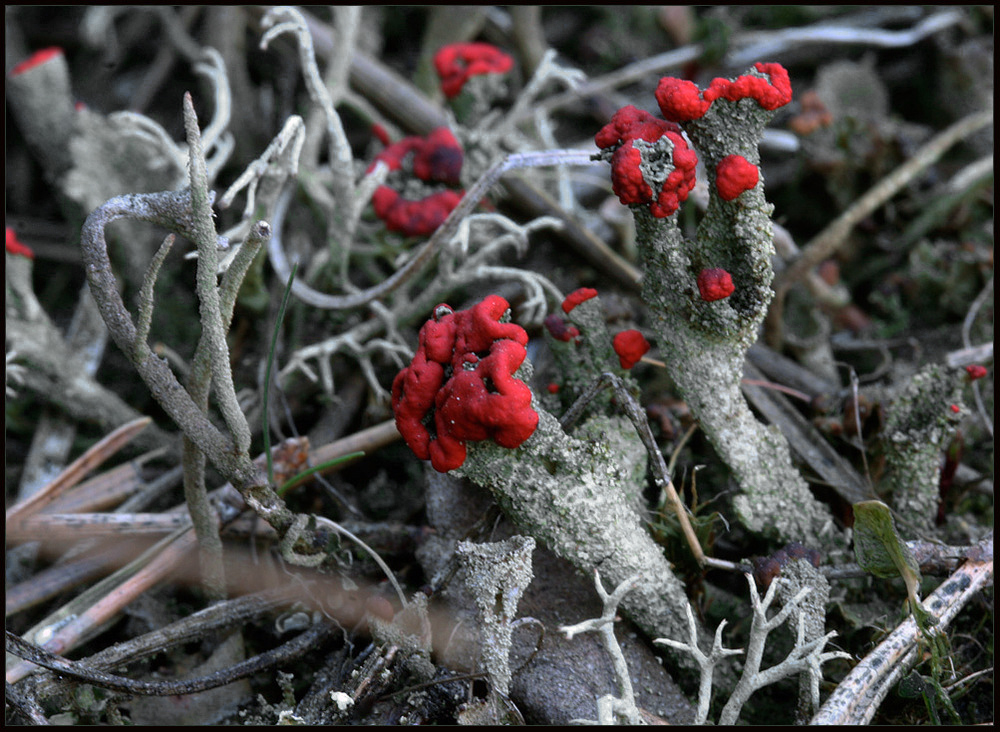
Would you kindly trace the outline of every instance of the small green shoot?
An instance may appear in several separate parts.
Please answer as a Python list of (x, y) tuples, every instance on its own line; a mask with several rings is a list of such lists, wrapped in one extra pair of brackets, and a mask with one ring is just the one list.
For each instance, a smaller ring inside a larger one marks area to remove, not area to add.
[(299, 473), (282, 484), (279, 488), (277, 492), (279, 496), (283, 497), (289, 489), (296, 486), (312, 475), (316, 473), (322, 472), (336, 465), (356, 459), (365, 455), (364, 451), (357, 451), (326, 461)]
[(294, 262), (286, 286), (276, 320), (268, 355), (265, 377), (264, 391), (262, 405), (262, 429), (267, 468), (267, 472), (269, 484), (274, 485), (273, 457), (271, 450), (268, 414), (269, 393), (271, 382), (271, 374), (278, 335), (283, 319), (292, 288), (292, 284), (298, 267), (298, 262)]

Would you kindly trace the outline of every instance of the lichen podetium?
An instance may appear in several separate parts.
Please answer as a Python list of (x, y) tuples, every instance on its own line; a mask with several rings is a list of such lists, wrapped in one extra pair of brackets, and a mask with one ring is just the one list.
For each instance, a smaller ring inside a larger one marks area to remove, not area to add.
[[(710, 202), (694, 239), (684, 239), (676, 210), (663, 214), (646, 205), (631, 204), (644, 273), (643, 298), (654, 314), (659, 347), (676, 385), (717, 452), (742, 489), (733, 502), (739, 518), (749, 529), (779, 539), (821, 544), (820, 534), (830, 523), (829, 513), (813, 496), (792, 463), (787, 442), (777, 428), (765, 426), (754, 417), (740, 390), (745, 353), (755, 340), (773, 293), (771, 208), (764, 196), (762, 176), (750, 174), (750, 168), (760, 167), (759, 140), (775, 109), (791, 100), (791, 88), (786, 71), (777, 64), (761, 64), (734, 80), (717, 79), (703, 92), (690, 82), (667, 78), (661, 80), (656, 96), (668, 124), (677, 124), (689, 137), (709, 176)], [(669, 183), (674, 165), (688, 166), (688, 161), (672, 162), (676, 145), (665, 135), (653, 141), (621, 142), (639, 150), (643, 160), (639, 165), (656, 199), (658, 186)], [(733, 282), (707, 289), (706, 272), (724, 271)], [(615, 165), (615, 147), (601, 153)], [(737, 181), (731, 176), (732, 161), (739, 161)], [(717, 180), (721, 163), (724, 181)]]

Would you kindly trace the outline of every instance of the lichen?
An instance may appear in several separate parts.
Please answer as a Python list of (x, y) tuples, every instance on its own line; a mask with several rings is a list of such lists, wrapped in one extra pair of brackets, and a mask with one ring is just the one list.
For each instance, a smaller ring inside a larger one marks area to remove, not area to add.
[[(675, 215), (657, 219), (641, 206), (632, 206), (644, 272), (643, 297), (652, 310), (661, 354), (678, 389), (723, 462), (729, 467), (742, 492), (733, 501), (738, 517), (751, 530), (781, 540), (797, 540), (813, 544), (822, 544), (821, 535), (830, 523), (829, 513), (813, 496), (792, 463), (787, 441), (777, 429), (764, 426), (753, 416), (740, 390), (746, 350), (753, 344), (772, 297), (772, 210), (759, 183), (728, 202), (718, 194), (714, 181), (719, 162), (729, 155), (740, 155), (751, 165), (759, 165), (758, 141), (773, 114), (750, 98), (733, 101), (718, 97), (700, 118), (681, 122), (709, 173), (709, 205), (694, 239), (684, 239)], [(730, 274), (736, 289), (727, 297), (708, 302), (701, 297), (697, 283), (698, 273), (711, 268), (722, 268)], [(751, 71), (748, 76), (764, 77), (760, 71)]]
[(888, 412), (885, 430), (886, 471), (879, 489), (891, 493), (893, 507), (900, 517), (914, 525), (928, 530), (933, 528), (938, 509), (941, 457), (942, 451), (955, 433), (961, 413), (961, 372), (931, 364), (917, 373), (900, 392)]
[[(661, 550), (646, 531), (640, 514), (634, 509), (634, 496), (642, 490), (635, 464), (645, 465), (645, 459), (633, 459), (641, 445), (632, 426), (620, 418), (607, 418), (598, 426), (581, 425), (582, 435), (596, 428), (609, 435), (616, 432), (618, 444), (612, 450), (605, 441), (578, 439), (565, 433), (556, 418), (534, 403), (540, 417), (537, 431), (515, 451), (484, 443), (471, 444), (465, 464), (456, 472), (491, 490), (503, 510), (521, 530), (546, 544), (553, 552), (588, 574), (598, 569), (607, 582), (615, 586), (638, 573), (642, 579), (623, 601), (622, 608), (635, 623), (652, 636), (676, 636), (685, 631), (688, 602), (684, 589)], [(639, 446), (626, 449), (622, 441), (634, 441)]]
[(464, 570), (464, 582), (474, 599), (479, 615), (480, 652), (489, 677), (493, 694), (505, 697), (509, 694), (511, 675), (509, 660), (513, 624), (520, 599), (533, 577), (531, 557), (535, 546), (533, 537), (515, 536), (508, 540), (489, 544), (477, 544), (466, 541), (458, 543), (456, 556)]

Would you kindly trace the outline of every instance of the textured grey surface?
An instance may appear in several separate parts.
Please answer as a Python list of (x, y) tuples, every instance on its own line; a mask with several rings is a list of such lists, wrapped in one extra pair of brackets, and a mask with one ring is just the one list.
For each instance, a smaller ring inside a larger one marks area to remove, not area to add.
[[(533, 580), (525, 591), (517, 610), (518, 618), (532, 617), (544, 624), (544, 637), (536, 653), (540, 632), (537, 623), (525, 623), (514, 631), (510, 664), (513, 676), (509, 695), (529, 724), (565, 724), (576, 718), (597, 720), (597, 698), (616, 691), (611, 663), (606, 651), (596, 634), (579, 634), (570, 641), (558, 632), (559, 626), (572, 624), (601, 615), (601, 605), (590, 577), (583, 576), (567, 561), (560, 559), (540, 543), (533, 552)], [(447, 561), (447, 547), (482, 517), (492, 502), (488, 492), (466, 481), (434, 473), (428, 493), (428, 515), (438, 535), (422, 547), (418, 555), (429, 576), (441, 570)], [(638, 707), (675, 724), (690, 723), (695, 713), (692, 706), (633, 625), (623, 619), (616, 631), (628, 664)], [(471, 598), (461, 590), (461, 576), (453, 578), (442, 598), (452, 619), (460, 621), (444, 647), (435, 642), (440, 651), (435, 661), (456, 669), (468, 668), (474, 655), (476, 612)], [(515, 534), (515, 529), (503, 519), (483, 541), (498, 541)]]

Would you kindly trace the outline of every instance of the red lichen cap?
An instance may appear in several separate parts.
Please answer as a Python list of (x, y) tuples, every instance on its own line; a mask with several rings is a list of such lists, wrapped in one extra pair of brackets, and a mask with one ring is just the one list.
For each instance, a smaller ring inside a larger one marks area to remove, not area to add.
[(790, 102), (792, 97), (791, 81), (788, 72), (779, 63), (757, 63), (754, 68), (760, 73), (768, 75), (770, 79), (749, 75), (743, 75), (732, 81), (720, 78), (714, 79), (704, 93), (704, 99), (710, 103), (721, 97), (734, 102), (746, 98), (753, 98), (764, 110), (773, 111)]
[(674, 143), (673, 162), (675, 167), (662, 186), (656, 201), (650, 204), (650, 211), (655, 217), (660, 218), (668, 217), (677, 211), (681, 203), (685, 201), (696, 183), (697, 154), (687, 146), (686, 140), (678, 134), (669, 132), (665, 134)]
[(404, 199), (395, 189), (383, 184), (376, 191), (372, 198), (375, 213), (385, 224), (387, 229), (408, 236), (431, 236), (462, 200), (463, 193), (450, 190), (436, 192), (418, 200)]
[(721, 198), (727, 201), (732, 201), (744, 192), (756, 186), (759, 180), (759, 172), (757, 167), (739, 155), (728, 155), (719, 162), (716, 172), (716, 186)]
[(564, 312), (568, 314), (579, 304), (594, 297), (598, 294), (596, 289), (584, 287), (576, 290), (567, 295), (564, 299), (561, 306)]
[(970, 381), (973, 381), (987, 377), (988, 371), (984, 366), (975, 364), (964, 367)]
[(463, 150), (451, 130), (446, 125), (435, 129), (423, 140), (423, 144), (415, 151), (413, 162), (414, 174), (423, 181), (434, 181), (451, 184), (458, 184), (463, 163)]
[(421, 328), (418, 349), (411, 364), (396, 376), (392, 389), (392, 404), (397, 426), (405, 441), (420, 459), (429, 459), (436, 470), (443, 472), (460, 467), (466, 458), (466, 442), (491, 439), (503, 447), (516, 448), (532, 435), (538, 423), (538, 415), (531, 407), (532, 394), (529, 387), (514, 375), (526, 356), (527, 333), (520, 326), (502, 321), (509, 308), (507, 301), (497, 295), (491, 295), (469, 310), (453, 312), (445, 305), (436, 306), (433, 318)]
[(708, 110), (712, 104), (702, 99), (700, 90), (693, 82), (672, 77), (665, 77), (660, 80), (655, 95), (663, 116), (668, 120), (675, 122), (685, 122), (696, 119), (700, 119)]
[[(676, 211), (695, 185), (696, 153), (688, 147), (676, 124), (655, 118), (649, 113), (629, 105), (617, 111), (610, 121), (595, 136), (595, 143), (602, 149), (617, 148), (611, 158), (613, 190), (623, 205), (648, 205), (654, 216), (661, 218), (671, 215)], [(641, 170), (642, 152), (633, 145), (636, 140), (654, 143), (666, 135), (673, 145), (673, 170), (656, 193), (646, 181)]]
[(31, 248), (19, 241), (15, 231), (12, 227), (5, 227), (5, 248), (6, 252), (13, 255), (20, 256), (30, 259), (34, 259), (34, 254)]
[(441, 80), (441, 88), (446, 97), (450, 99), (458, 95), (470, 77), (490, 73), (507, 73), (513, 66), (513, 58), (491, 44), (478, 42), (448, 44), (436, 53), (433, 60), (435, 68)]
[(613, 155), (611, 160), (612, 184), (613, 190), (623, 205), (638, 204), (650, 204), (653, 200), (653, 192), (651, 187), (646, 183), (641, 171), (642, 153), (629, 141), (622, 145)]
[(374, 137), (380, 141), (382, 145), (387, 147), (391, 145), (391, 139), (389, 133), (382, 124), (377, 123), (373, 123), (370, 128)]
[(544, 319), (543, 324), (554, 339), (564, 342), (571, 342), (580, 335), (579, 329), (574, 326), (569, 324), (557, 314), (554, 313), (549, 315)]
[(611, 119), (595, 136), (595, 143), (602, 149), (610, 148), (632, 140), (642, 139), (648, 142), (654, 142), (668, 131), (679, 132), (679, 127), (675, 124), (657, 118), (648, 112), (639, 109), (632, 105), (628, 105), (615, 112)]
[[(449, 128), (442, 126), (432, 131), (427, 137), (409, 136), (389, 145), (379, 154), (368, 168), (369, 173), (379, 161), (385, 162), (391, 171), (402, 170), (408, 161), (416, 177), (427, 182), (458, 183), (463, 161), (463, 150)], [(463, 192), (450, 190), (439, 191), (417, 200), (404, 199), (392, 186), (384, 184), (378, 188), (372, 198), (375, 213), (386, 225), (389, 230), (411, 236), (428, 236), (436, 230), (463, 198)]]
[(34, 53), (25, 60), (13, 67), (9, 73), (10, 76), (16, 76), (26, 72), (49, 61), (58, 56), (63, 55), (63, 51), (61, 47), (54, 46), (39, 50)]
[(721, 268), (703, 269), (698, 276), (697, 283), (702, 301), (711, 302), (729, 297), (735, 290), (730, 273)]
[(618, 333), (613, 340), (613, 347), (620, 360), (620, 364), (623, 369), (630, 369), (650, 350), (650, 345), (640, 331), (632, 329)]
[(395, 170), (399, 170), (403, 167), (403, 163), (406, 158), (421, 147), (423, 139), (417, 136), (409, 136), (389, 145), (381, 152), (376, 156), (372, 163), (368, 168), (367, 172), (371, 172), (379, 161), (385, 162), (390, 171)]
[(791, 81), (787, 71), (779, 63), (756, 63), (754, 69), (762, 74), (766, 74), (769, 78), (746, 74), (733, 79), (715, 78), (704, 92), (700, 92), (697, 86), (690, 81), (667, 77), (660, 79), (655, 95), (662, 113), (666, 119), (676, 122), (685, 122), (702, 118), (713, 102), (721, 97), (734, 102), (746, 98), (754, 99), (765, 110), (772, 111), (790, 102), (792, 97)]

